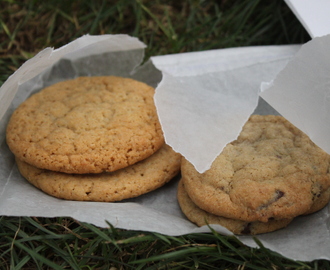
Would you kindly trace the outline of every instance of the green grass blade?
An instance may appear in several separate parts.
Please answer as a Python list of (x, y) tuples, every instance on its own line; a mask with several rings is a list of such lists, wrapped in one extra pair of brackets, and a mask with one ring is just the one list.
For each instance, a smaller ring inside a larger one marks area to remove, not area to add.
[(194, 254), (192, 253), (209, 252), (214, 250), (214, 248), (212, 247), (191, 247), (193, 248), (189, 248), (182, 250), (172, 252), (154, 256), (148, 258), (136, 260), (129, 263), (133, 264), (142, 263), (158, 261), (163, 260), (174, 260), (180, 257), (187, 255)]
[(55, 270), (63, 270), (63, 268), (58, 265), (54, 263), (48, 259), (40, 255), (34, 250), (33, 250), (18, 242), (14, 242), (14, 245), (28, 253), (34, 259), (39, 261)]
[(104, 232), (100, 229), (91, 224), (85, 223), (81, 224), (96, 234), (104, 240), (115, 245), (118, 250), (122, 250), (121, 249), (116, 243), (117, 242), (112, 239)]

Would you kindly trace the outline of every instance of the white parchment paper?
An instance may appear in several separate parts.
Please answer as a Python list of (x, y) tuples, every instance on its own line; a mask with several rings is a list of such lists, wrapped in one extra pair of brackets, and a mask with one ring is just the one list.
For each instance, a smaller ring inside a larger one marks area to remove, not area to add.
[(329, 51), (330, 35), (315, 38), (310, 42), (304, 44), (295, 57), (278, 75), (272, 83), (263, 85), (262, 97), (292, 123), (307, 134), (314, 142), (327, 152), (330, 153), (330, 144), (329, 140), (330, 128), (330, 55)]
[[(180, 211), (176, 197), (177, 178), (160, 189), (133, 199), (115, 203), (79, 202), (60, 200), (47, 195), (35, 188), (22, 178), (18, 171), (13, 158), (5, 142), (5, 130), (8, 119), (14, 109), (31, 94), (52, 83), (82, 75), (118, 75), (135, 78), (157, 87), (156, 103), (167, 140), (174, 148), (190, 158), (201, 171), (207, 168), (226, 143), (236, 137), (245, 121), (253, 111), (263, 114), (277, 112), (258, 97), (261, 82), (270, 82), (282, 70), (301, 46), (283, 46), (251, 47), (155, 57), (141, 66), (145, 45), (133, 38), (123, 35), (85, 36), (57, 50), (47, 48), (22, 66), (0, 89), (0, 110), (1, 114), (0, 129), (0, 215), (23, 216), (43, 216), (47, 217), (66, 216), (107, 228), (108, 222), (119, 228), (157, 232), (170, 235), (179, 235), (197, 232), (210, 232), (208, 227), (199, 228), (187, 220)], [(311, 260), (321, 258), (330, 259), (328, 207), (311, 216), (298, 218), (286, 228), (273, 233), (258, 236), (264, 245), (290, 258), (302, 260)], [(252, 237), (238, 237), (247, 245), (256, 246)], [(225, 234), (232, 234), (221, 226), (213, 226), (216, 231)]]
[(285, 0), (286, 4), (288, 5), (305, 28), (308, 32), (312, 38), (329, 34), (330, 32), (330, 19), (329, 15), (330, 3), (328, 0), (312, 0), (314, 1), (306, 0)]
[(227, 143), (235, 140), (245, 122), (257, 107), (261, 81), (269, 81), (273, 79), (298, 49), (300, 46), (267, 46), (263, 47), (239, 48), (154, 57), (152, 60), (156, 67), (163, 71), (163, 79), (156, 91), (155, 99), (160, 119), (165, 135), (166, 142), (172, 146), (174, 150), (184, 155), (195, 167), (201, 173), (209, 169), (213, 161), (220, 153)]

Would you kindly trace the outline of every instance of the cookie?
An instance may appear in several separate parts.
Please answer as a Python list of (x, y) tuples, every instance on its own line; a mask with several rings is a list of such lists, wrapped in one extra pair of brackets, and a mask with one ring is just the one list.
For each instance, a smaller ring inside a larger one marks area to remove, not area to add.
[(131, 79), (111, 76), (102, 77), (79, 77), (75, 79), (57, 83), (33, 95), (20, 105), (13, 114), (7, 127), (7, 142), (11, 150), (17, 158), (39, 168), (68, 173), (97, 173), (114, 171), (133, 164), (151, 155), (163, 145), (164, 140), (153, 99), (154, 89), (146, 84)]
[(328, 154), (318, 147), (302, 132), (281, 116), (267, 116), (253, 115), (244, 126), (238, 139), (227, 145), (222, 152), (215, 160), (209, 170), (202, 174), (198, 173), (193, 166), (186, 160), (182, 160), (182, 173), (186, 190), (193, 202), (207, 212), (228, 218), (249, 221), (262, 221), (286, 219), (316, 211), (322, 208), (329, 200), (330, 177), (329, 172), (329, 165), (330, 159)]
[(16, 159), (18, 168), (23, 177), (27, 179), (32, 184), (46, 193), (55, 197), (68, 200), (89, 201), (110, 202), (119, 201), (141, 195), (156, 189), (162, 186), (169, 181), (179, 172), (180, 168), (181, 155), (175, 152), (167, 145), (165, 145), (155, 153), (146, 159), (127, 167), (114, 172), (108, 172), (97, 174), (69, 174), (42, 169), (37, 168), (17, 159)]
[(182, 211), (189, 220), (199, 226), (215, 224), (220, 225), (226, 228), (232, 232), (237, 235), (252, 235), (265, 233), (274, 231), (286, 227), (293, 219), (271, 220), (267, 222), (261, 222), (257, 221), (253, 222), (248, 222), (239, 220), (231, 219), (211, 214), (199, 208), (189, 197), (184, 187), (183, 181), (181, 179), (178, 186), (177, 195), (178, 201)]

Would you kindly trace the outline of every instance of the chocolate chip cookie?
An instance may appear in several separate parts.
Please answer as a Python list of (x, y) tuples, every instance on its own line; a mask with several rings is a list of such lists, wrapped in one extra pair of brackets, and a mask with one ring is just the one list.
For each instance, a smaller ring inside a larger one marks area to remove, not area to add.
[(215, 224), (220, 225), (226, 228), (236, 235), (252, 235), (265, 233), (274, 231), (286, 227), (293, 219), (271, 220), (267, 222), (262, 222), (258, 221), (250, 222), (239, 220), (232, 219), (214, 215), (207, 212), (198, 207), (189, 197), (184, 187), (183, 181), (181, 180), (178, 186), (178, 191), (177, 195), (179, 204), (182, 211), (188, 219), (194, 223), (199, 226)]
[(185, 189), (193, 202), (200, 208), (212, 214), (232, 219), (236, 219), (250, 222), (288, 219), (319, 210), (327, 204), (329, 200), (330, 177), (329, 170), (330, 156), (311, 141), (309, 137), (294, 126), (283, 117), (270, 115), (266, 116), (255, 115), (250, 117), (249, 121), (245, 124), (241, 133), (237, 139), (227, 145), (219, 156), (215, 160), (209, 170), (202, 174), (198, 173), (190, 162), (182, 160), (182, 173)]

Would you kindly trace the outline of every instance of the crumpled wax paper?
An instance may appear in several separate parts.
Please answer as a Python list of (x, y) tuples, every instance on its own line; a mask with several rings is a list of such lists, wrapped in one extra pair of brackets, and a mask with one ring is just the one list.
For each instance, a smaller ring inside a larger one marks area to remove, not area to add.
[[(67, 216), (102, 227), (108, 227), (107, 221), (118, 228), (156, 232), (169, 235), (180, 235), (190, 233), (211, 231), (207, 226), (199, 228), (187, 220), (181, 212), (176, 199), (176, 190), (178, 177), (160, 189), (130, 200), (114, 203), (84, 202), (66, 201), (48, 196), (31, 185), (21, 177), (15, 164), (14, 159), (5, 142), (5, 128), (12, 111), (31, 94), (50, 84), (83, 75), (118, 75), (137, 79), (157, 87), (155, 100), (167, 142), (193, 162), (200, 171), (207, 169), (215, 157), (227, 143), (236, 138), (241, 128), (251, 113), (267, 114), (277, 112), (259, 97), (261, 82), (270, 82), (266, 85), (277, 85), (276, 80), (272, 81), (300, 49), (300, 45), (248, 47), (154, 57), (141, 66), (145, 45), (136, 39), (125, 35), (105, 35), (103, 36), (85, 36), (59, 49), (46, 49), (27, 62), (7, 80), (0, 90), (0, 139), (1, 143), (0, 158), (0, 215), (23, 216), (41, 216), (46, 217)], [(328, 207), (310, 216), (296, 218), (287, 228), (275, 232), (257, 236), (264, 246), (293, 259), (306, 260), (329, 258)], [(238, 237), (244, 243), (253, 247), (257, 246), (252, 236)], [(232, 234), (227, 230), (219, 225), (212, 226), (214, 230), (224, 234)], [(271, 97), (266, 99), (270, 104), (273, 98)], [(266, 95), (270, 88), (262, 92)]]
[[(272, 80), (298, 49), (299, 46), (268, 46), (262, 47), (238, 48), (189, 53), (176, 55), (169, 55), (151, 58), (155, 66), (163, 72), (163, 79), (156, 89), (155, 100), (166, 141), (175, 150), (185, 156), (195, 167), (201, 173), (209, 169), (213, 161), (220, 153), (227, 143), (235, 140), (245, 122), (257, 107), (260, 88), (260, 83)], [(260, 106), (260, 110), (265, 108)]]

